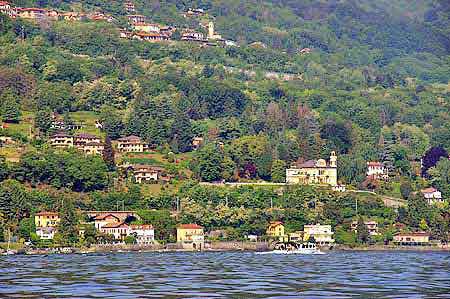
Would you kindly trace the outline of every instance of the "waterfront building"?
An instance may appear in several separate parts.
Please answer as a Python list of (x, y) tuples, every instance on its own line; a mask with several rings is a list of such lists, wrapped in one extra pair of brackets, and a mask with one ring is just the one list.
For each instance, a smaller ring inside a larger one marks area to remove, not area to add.
[(119, 218), (119, 217), (112, 214), (101, 214), (95, 217), (94, 218), (94, 225), (97, 230), (99, 230), (104, 226), (108, 224), (114, 224), (121, 223), (123, 219)]
[[(371, 236), (375, 236), (379, 234), (378, 231), (378, 222), (376, 221), (364, 221), (364, 225), (366, 226), (368, 231)], [(351, 225), (351, 229), (355, 232), (357, 232), (357, 229), (358, 221), (353, 221)]]
[(305, 225), (304, 228), (303, 241), (307, 241), (312, 237), (314, 238), (317, 244), (324, 245), (329, 245), (334, 243), (335, 241), (333, 238), (333, 234), (332, 230), (331, 225), (326, 225), (316, 224), (314, 225)]
[(136, 239), (136, 243), (140, 245), (146, 245), (153, 244), (155, 239), (155, 233), (154, 229), (152, 225), (130, 225), (129, 228), (129, 235), (133, 235)]
[(116, 241), (123, 241), (128, 234), (129, 227), (126, 223), (122, 222), (119, 222), (115, 223), (110, 223), (106, 224), (101, 227), (100, 228), (100, 232), (107, 235), (112, 235)]
[(394, 244), (399, 245), (405, 245), (414, 246), (427, 245), (429, 244), (429, 240), (430, 234), (426, 232), (414, 232), (412, 233), (398, 233), (394, 234), (393, 240)]
[(428, 187), (430, 188), (422, 189), (421, 192), (423, 196), (426, 200), (429, 205), (435, 204), (435, 203), (439, 202), (443, 202), (443, 200), (441, 192), (436, 189), (432, 187)]
[(303, 163), (297, 163), (292, 167), (286, 170), (286, 183), (291, 184), (302, 184), (306, 185), (315, 184), (337, 186), (337, 157), (334, 151), (331, 153), (329, 161), (324, 160), (326, 159), (310, 160)]
[(177, 241), (183, 248), (187, 249), (202, 250), (204, 247), (204, 229), (202, 226), (195, 224), (180, 224), (177, 228)]
[(275, 237), (282, 238), (285, 236), (285, 229), (283, 223), (279, 221), (272, 221), (274, 222), (270, 222), (266, 230), (266, 235), (271, 237)]
[(57, 230), (57, 227), (60, 221), (59, 214), (56, 212), (52, 212), (44, 211), (35, 214), (34, 219), (36, 229), (36, 233), (41, 239), (52, 240)]

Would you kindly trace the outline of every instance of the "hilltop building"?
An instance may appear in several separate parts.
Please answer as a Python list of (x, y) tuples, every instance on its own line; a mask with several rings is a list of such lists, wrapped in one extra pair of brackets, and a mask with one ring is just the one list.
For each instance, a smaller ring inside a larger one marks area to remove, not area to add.
[(118, 141), (118, 145), (117, 147), (120, 152), (143, 152), (147, 150), (149, 145), (141, 141), (141, 138), (137, 136), (132, 135), (126, 137), (120, 138), (116, 141)]
[(127, 17), (130, 23), (145, 23), (145, 18), (146, 20), (145, 16), (141, 15), (128, 15)]
[(432, 187), (428, 187), (430, 188), (422, 189), (421, 192), (423, 196), (427, 201), (428, 204), (431, 205), (439, 202), (439, 203), (444, 201), (442, 197), (442, 193), (436, 189)]
[(140, 183), (157, 182), (162, 179), (164, 171), (166, 170), (162, 167), (155, 166), (149, 165), (144, 165), (138, 164), (132, 166), (133, 175), (136, 182), (137, 183), (142, 184)]
[(136, 11), (134, 3), (130, 1), (126, 1), (125, 3), (124, 1), (124, 8), (126, 12), (131, 13), (135, 12)]
[(215, 33), (214, 24), (211, 20), (208, 24), (208, 39), (217, 40), (221, 40), (222, 38), (222, 36)]
[(177, 227), (177, 241), (183, 248), (187, 249), (202, 250), (204, 247), (204, 229), (202, 226), (195, 224), (182, 224)]
[(377, 162), (371, 161), (372, 162), (367, 162), (367, 173), (366, 171), (367, 177), (374, 179), (388, 179), (388, 175), (387, 170), (381, 162)]
[(160, 31), (160, 26), (161, 25), (142, 22), (143, 23), (135, 23), (132, 25), (134, 30), (142, 32), (151, 33), (159, 33)]
[(291, 184), (302, 184), (306, 185), (315, 184), (319, 184), (335, 186), (337, 185), (337, 157), (334, 151), (332, 151), (328, 162), (324, 159), (314, 160), (310, 160), (303, 163), (298, 163), (292, 167), (286, 170), (286, 183)]

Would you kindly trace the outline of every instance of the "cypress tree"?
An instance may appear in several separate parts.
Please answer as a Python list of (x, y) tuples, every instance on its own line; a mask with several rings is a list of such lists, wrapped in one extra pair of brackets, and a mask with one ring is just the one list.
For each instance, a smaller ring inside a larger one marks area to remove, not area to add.
[(111, 140), (108, 134), (105, 139), (105, 143), (103, 153), (103, 159), (109, 170), (109, 171), (113, 171), (115, 169), (114, 150), (112, 146)]

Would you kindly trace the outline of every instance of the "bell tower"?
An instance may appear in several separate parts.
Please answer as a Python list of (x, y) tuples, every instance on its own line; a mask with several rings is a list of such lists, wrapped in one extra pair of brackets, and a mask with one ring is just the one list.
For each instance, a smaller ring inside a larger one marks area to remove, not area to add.
[(335, 151), (332, 151), (330, 157), (330, 167), (337, 168), (337, 157)]

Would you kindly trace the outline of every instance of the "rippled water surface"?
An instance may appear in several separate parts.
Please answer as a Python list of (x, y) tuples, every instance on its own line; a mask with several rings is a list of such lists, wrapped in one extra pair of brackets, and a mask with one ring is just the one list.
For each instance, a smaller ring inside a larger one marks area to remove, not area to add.
[(245, 253), (129, 253), (77, 255), (27, 256), (0, 256), (0, 298), (203, 298), (450, 298), (450, 254), (433, 252), (333, 252), (326, 255), (285, 255)]

